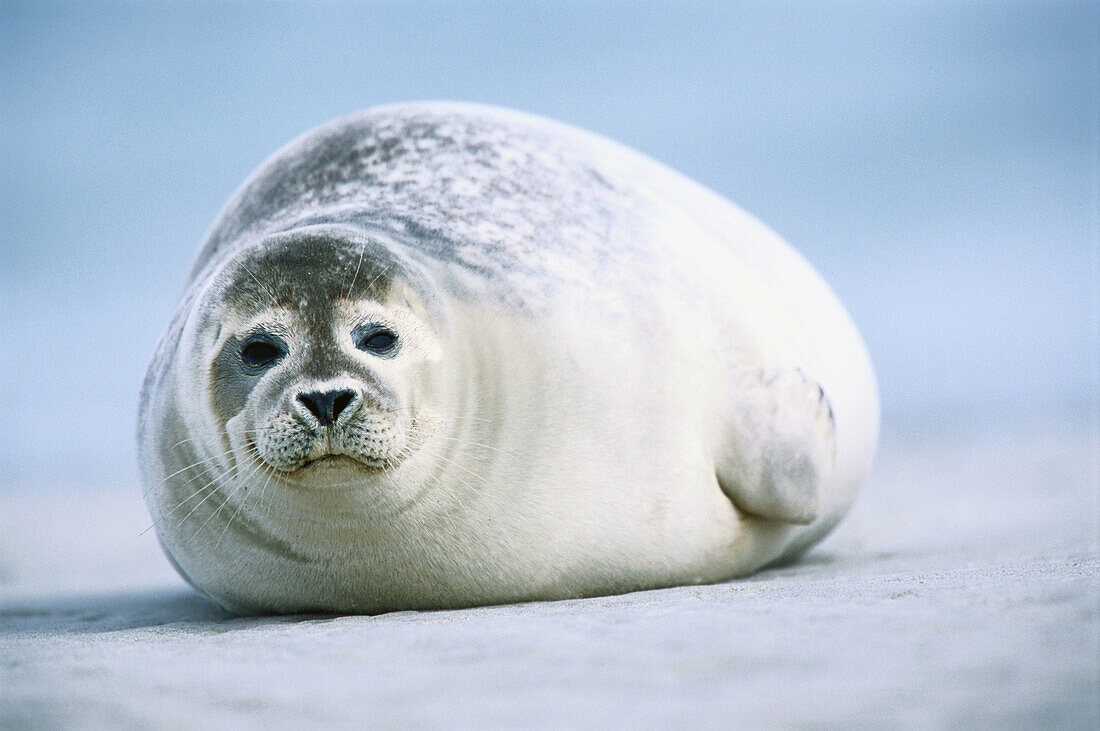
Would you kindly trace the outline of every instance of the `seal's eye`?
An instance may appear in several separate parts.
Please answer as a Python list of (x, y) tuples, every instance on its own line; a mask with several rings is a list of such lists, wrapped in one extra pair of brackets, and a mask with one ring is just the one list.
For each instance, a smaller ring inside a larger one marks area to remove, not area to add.
[(357, 347), (362, 350), (381, 355), (392, 353), (397, 343), (397, 336), (389, 330), (381, 329), (369, 332), (360, 339)]
[(255, 339), (246, 343), (241, 350), (242, 361), (247, 365), (257, 368), (263, 368), (271, 365), (283, 356), (284, 352), (279, 346), (265, 340)]

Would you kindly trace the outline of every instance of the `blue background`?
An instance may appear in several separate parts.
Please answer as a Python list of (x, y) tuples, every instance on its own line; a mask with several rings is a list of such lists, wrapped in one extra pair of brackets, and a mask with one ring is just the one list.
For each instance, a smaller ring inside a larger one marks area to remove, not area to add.
[(1098, 377), (1098, 99), (1100, 12), (1095, 4), (816, 3), (442, 2), (275, 4), (3, 4), (0, 8), (0, 409), (0, 482), (31, 484), (40, 479), (104, 480), (131, 487), (136, 480), (133, 440), (137, 396), (147, 361), (171, 311), (192, 257), (221, 205), (251, 170), (278, 147), (314, 125), (374, 104), (413, 99), (469, 100), (520, 108), (588, 128), (637, 148), (720, 192), (758, 216), (801, 250), (832, 284), (864, 333), (879, 374), (887, 428), (913, 420), (931, 425), (992, 414), (1006, 423), (1045, 414), (1095, 415)]

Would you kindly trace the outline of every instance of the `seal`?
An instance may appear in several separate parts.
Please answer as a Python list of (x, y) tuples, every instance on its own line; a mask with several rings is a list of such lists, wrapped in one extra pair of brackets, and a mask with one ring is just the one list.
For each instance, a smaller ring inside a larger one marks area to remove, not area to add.
[(877, 440), (878, 402), (872, 367), (857, 330), (827, 285), (797, 253), (758, 221), (715, 194), (641, 154), (572, 127), (504, 109), (452, 103), (416, 103), (371, 109), (321, 126), (274, 154), (231, 198), (203, 244), (145, 379), (139, 415), (139, 452), (147, 503), (164, 550), (186, 580), (216, 601), (238, 612), (373, 612), (579, 597), (729, 579), (800, 554), (829, 531), (847, 510), (868, 471)]

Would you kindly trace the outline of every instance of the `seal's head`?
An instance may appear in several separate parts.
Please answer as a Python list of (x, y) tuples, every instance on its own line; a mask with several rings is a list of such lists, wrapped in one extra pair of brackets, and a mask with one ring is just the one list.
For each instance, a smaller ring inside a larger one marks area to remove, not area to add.
[(207, 411), (233, 459), (236, 475), (252, 473), (303, 488), (349, 486), (361, 483), (361, 478), (396, 469), (430, 433), (434, 417), (433, 382), (440, 349), (423, 289), (414, 286), (411, 268), (375, 237), (357, 231), (312, 227), (266, 237), (259, 245), (244, 249), (223, 265), (202, 300), (196, 356), (204, 362), (194, 371), (206, 379)]

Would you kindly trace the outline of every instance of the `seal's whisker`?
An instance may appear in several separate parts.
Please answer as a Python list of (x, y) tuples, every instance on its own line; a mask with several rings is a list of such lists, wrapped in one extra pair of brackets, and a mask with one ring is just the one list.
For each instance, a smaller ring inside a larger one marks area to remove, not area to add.
[[(215, 475), (214, 477), (187, 496), (177, 501), (175, 505), (166, 511), (151, 523), (148, 527), (144, 529), (140, 535), (143, 535), (158, 524), (165, 521), (167, 517), (212, 486), (217, 482), (225, 477), (233, 468), (228, 466), (220, 475)], [(211, 490), (207, 497), (212, 494), (217, 490)], [(209, 472), (204, 473), (199, 473), (204, 476), (209, 474)], [(190, 513), (182, 519), (185, 520), (189, 517)]]
[[(195, 490), (185, 497), (177, 501), (175, 505), (166, 511), (158, 518), (146, 528), (142, 531), (140, 535), (144, 535), (148, 530), (160, 523), (186, 503), (206, 490), (232, 468), (227, 468), (220, 477), (216, 475), (210, 480)], [(186, 487), (192, 485), (196, 480), (205, 478), (210, 475), (210, 467), (208, 466), (203, 468), (204, 471), (199, 473), (182, 483), (179, 487)]]
[[(234, 521), (248, 500), (250, 491), (246, 491), (239, 504), (235, 512), (231, 515), (219, 537), (214, 547), (216, 551), (221, 542), (233, 521)], [(271, 473), (269, 472), (265, 481), (262, 489), (266, 489), (266, 487), (271, 478)], [(257, 459), (257, 466), (262, 468), (263, 462)], [(253, 457), (258, 458), (258, 456), (253, 447)], [(253, 471), (253, 475), (257, 473)]]
[(190, 511), (180, 519), (176, 526), (177, 530), (181, 527), (195, 511), (211, 497), (217, 493), (219, 488), (222, 486), (222, 481), (236, 468), (230, 467), (225, 470), (222, 474), (216, 476), (203, 486), (186, 498), (182, 500), (171, 510), (163, 516), (166, 517), (183, 505), (203, 492), (209, 490)]
[(230, 501), (233, 495), (241, 489), (241, 483), (237, 482), (230, 490), (229, 492), (221, 496), (222, 500), (199, 526), (195, 529), (187, 540), (192, 541), (202, 532), (206, 525), (220, 513)]
[(241, 266), (250, 277), (260, 285), (271, 299), (271, 302), (274, 307), (278, 307), (278, 299), (270, 288), (263, 282), (241, 261)]
[[(500, 425), (500, 419), (494, 419), (483, 417), (479, 417), (471, 415), (464, 415), (458, 418), (449, 418), (441, 414), (433, 415), (445, 424), (451, 424), (458, 420), (465, 421), (470, 421)], [(398, 407), (389, 409), (389, 413), (396, 413), (415, 410), (419, 408), (415, 406), (409, 406), (405, 407)]]
[(256, 502), (258, 503), (262, 502), (263, 498), (266, 493), (267, 488), (276, 474), (275, 470), (269, 468), (268, 473), (268, 478), (260, 492), (260, 495)]
[(214, 456), (194, 462), (174, 472), (147, 489), (141, 494), (144, 499), (151, 491), (159, 487), (172, 478), (186, 471), (196, 467), (219, 459), (219, 455)]
[(389, 264), (383, 268), (367, 286), (367, 289), (370, 290), (379, 279), (387, 273), (389, 272), (393, 265)]
[(430, 456), (467, 473), (476, 479), (483, 486), (487, 484), (487, 478), (483, 475), (479, 474), (459, 463), (453, 459), (444, 456), (437, 451), (427, 450)]
[[(202, 472), (196, 473), (182, 482), (178, 484), (178, 488), (184, 488), (192, 486), (196, 481), (207, 478), (212, 468), (211, 466), (205, 466)], [(231, 467), (226, 468), (231, 470)]]
[(429, 439), (439, 439), (456, 442), (461, 445), (467, 445), (487, 449), (501, 454), (520, 464), (520, 459), (507, 450), (477, 441), (458, 437), (449, 436), (432, 432), (426, 431), (429, 427), (424, 427), (414, 423), (411, 427), (409, 431), (418, 435), (423, 436)]
[(487, 484), (487, 479), (484, 475), (480, 474), (461, 464), (456, 460), (442, 455), (437, 452), (432, 455), (438, 459), (465, 472), (481, 482), (482, 485)]
[(444, 462), (454, 467), (465, 470), (475, 477), (479, 484), (476, 486), (459, 475), (451, 473), (448, 477), (456, 480), (467, 488), (472, 492), (478, 492), (478, 487), (483, 487), (488, 484), (487, 478), (471, 471), (456, 463), (434, 452), (431, 456)]
[(511, 452), (507, 450), (483, 443), (477, 441), (439, 435), (436, 438), (452, 441), (465, 445), (470, 446), (487, 449), (504, 455), (518, 464), (522, 464), (521, 460)]
[(269, 425), (269, 426), (258, 427), (251, 429), (244, 429), (238, 431), (243, 434), (254, 434), (267, 432), (271, 432), (275, 431), (275, 427)]
[(197, 441), (198, 437), (187, 437), (177, 442), (169, 447), (167, 451), (173, 450), (187, 442), (193, 441)]
[(177, 531), (186, 522), (195, 511), (211, 497), (218, 492), (218, 489), (223, 486), (223, 480), (232, 473), (234, 475), (232, 479), (236, 481), (239, 471), (239, 465), (235, 464), (228, 468), (190, 496), (181, 501), (169, 513), (174, 512), (175, 509), (208, 488), (211, 488), (208, 494), (203, 497), (179, 522), (177, 526)]
[(357, 266), (351, 283), (349, 286), (347, 294), (345, 298), (350, 299), (355, 284), (361, 267), (367, 246), (367, 241), (364, 240), (361, 250)]
[(242, 478), (236, 475), (233, 479), (234, 484), (228, 494), (224, 495), (222, 502), (192, 534), (191, 541), (202, 531), (209, 522), (221, 513), (221, 512), (239, 492), (245, 491), (245, 498), (247, 498), (247, 485), (249, 480), (258, 472), (263, 463), (258, 463), (253, 465), (251, 470)]
[[(181, 488), (191, 488), (196, 479), (208, 479), (208, 481), (177, 502), (177, 506), (168, 511), (166, 515), (170, 514), (182, 504), (190, 500), (204, 491), (216, 480), (221, 476), (210, 478), (211, 468), (206, 468), (205, 471), (185, 482), (180, 485)], [(226, 474), (230, 468), (226, 468), (222, 475)]]

